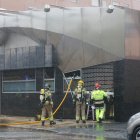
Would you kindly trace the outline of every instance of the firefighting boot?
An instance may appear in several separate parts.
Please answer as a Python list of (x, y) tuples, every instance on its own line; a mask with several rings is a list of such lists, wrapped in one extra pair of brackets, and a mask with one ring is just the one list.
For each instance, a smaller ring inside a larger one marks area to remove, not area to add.
[(86, 123), (86, 121), (84, 120), (81, 122)]
[(102, 118), (99, 118), (99, 123), (102, 123)]
[(46, 125), (45, 124), (45, 121), (42, 121), (42, 126)]
[(76, 123), (79, 123), (79, 120), (76, 120)]
[(50, 125), (55, 125), (56, 123), (57, 122), (51, 121), (50, 120)]

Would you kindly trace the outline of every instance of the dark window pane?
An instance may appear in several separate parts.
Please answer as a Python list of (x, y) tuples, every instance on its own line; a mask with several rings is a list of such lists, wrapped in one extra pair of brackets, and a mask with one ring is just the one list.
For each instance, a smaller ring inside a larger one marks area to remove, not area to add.
[(65, 77), (67, 78), (64, 78), (64, 85), (63, 83), (64, 87), (64, 91), (67, 91), (68, 87), (68, 85), (72, 77), (74, 76), (76, 78), (73, 79), (71, 87), (70, 87), (73, 92), (77, 85), (77, 83), (79, 80), (80, 78), (81, 80), (81, 71), (79, 70), (76, 71), (70, 72), (69, 73), (65, 73)]
[(28, 80), (35, 79), (35, 71), (31, 69), (27, 69), (29, 70), (24, 70), (18, 71), (20, 70), (10, 71), (5, 71), (3, 74), (3, 81), (5, 81), (9, 80), (7, 81), (12, 80)]
[(3, 82), (3, 92), (25, 92), (28, 91), (26, 92), (36, 91), (35, 82), (36, 81), (15, 81), (13, 82)]
[[(78, 80), (82, 78), (78, 77), (80, 78), (77, 77), (76, 79), (73, 79), (72, 83), (70, 89), (71, 87), (71, 89), (73, 92), (76, 87), (77, 85), (77, 82), (80, 81)], [(68, 85), (71, 79), (69, 77), (66, 82), (65, 78), (64, 81), (64, 91), (66, 92), (68, 88)]]
[(55, 91), (55, 80), (53, 79), (45, 79), (44, 82), (45, 85), (46, 83), (50, 85), (50, 89), (51, 91)]
[(54, 69), (52, 68), (48, 68), (44, 70), (44, 78), (54, 78)]

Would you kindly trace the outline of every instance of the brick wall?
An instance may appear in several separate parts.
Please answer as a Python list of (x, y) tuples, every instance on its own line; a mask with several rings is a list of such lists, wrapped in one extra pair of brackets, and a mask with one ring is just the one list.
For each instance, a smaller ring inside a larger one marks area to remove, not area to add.
[[(10, 10), (27, 10), (28, 8), (29, 7), (44, 8), (45, 3), (46, 4), (50, 4), (59, 6), (70, 7), (83, 7), (94, 6), (94, 2), (96, 3), (99, 1), (97, 0), (23, 0), (25, 1), (21, 0), (12, 0), (11, 2), (8, 0), (0, 0), (0, 7), (3, 8)], [(114, 4), (122, 6), (127, 7), (138, 10), (140, 10), (140, 0), (113, 0), (113, 2)], [(107, 5), (111, 3), (111, 0), (102, 0), (103, 5)]]

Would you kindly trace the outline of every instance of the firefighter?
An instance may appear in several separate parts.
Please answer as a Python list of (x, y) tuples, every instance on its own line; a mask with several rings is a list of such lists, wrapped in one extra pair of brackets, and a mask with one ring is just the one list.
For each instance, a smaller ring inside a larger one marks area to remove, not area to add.
[(86, 89), (84, 88), (84, 84), (83, 80), (79, 80), (78, 83), (77, 87), (75, 88), (73, 97), (73, 101), (76, 106), (76, 123), (79, 123), (80, 119), (81, 119), (83, 123), (86, 123), (86, 115), (85, 117), (86, 103), (88, 102)]
[(94, 89), (91, 93), (91, 99), (94, 104), (95, 108), (95, 112), (96, 120), (97, 122), (101, 123), (104, 117), (105, 107), (105, 102), (103, 102), (107, 99), (107, 95), (106, 92), (105, 92), (99, 88), (102, 86), (98, 83), (95, 83), (95, 91)]
[(42, 115), (41, 116), (42, 126), (46, 125), (45, 124), (46, 113), (47, 113), (50, 121), (50, 125), (52, 125), (56, 124), (54, 121), (52, 110), (53, 107), (52, 94), (50, 90), (50, 85), (46, 84), (45, 83), (44, 89), (41, 89), (40, 94), (40, 99), (42, 106)]

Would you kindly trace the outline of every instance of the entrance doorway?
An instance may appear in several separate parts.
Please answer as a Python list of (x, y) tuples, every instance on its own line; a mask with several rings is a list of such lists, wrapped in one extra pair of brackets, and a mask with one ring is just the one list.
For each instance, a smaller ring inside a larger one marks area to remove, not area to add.
[[(82, 69), (82, 77), (84, 80), (86, 89), (91, 92), (93, 89), (94, 91), (94, 84), (97, 82), (101, 84), (101, 89), (105, 91), (108, 95), (108, 99), (105, 100), (105, 114), (104, 118), (107, 119), (114, 119), (114, 95), (113, 78), (113, 63), (108, 63), (106, 64), (98, 65)], [(92, 110), (92, 105), (90, 105), (89, 108), (89, 114), (87, 113), (88, 114), (88, 118), (90, 119), (94, 119), (96, 117), (92, 115), (95, 115), (93, 108)]]

